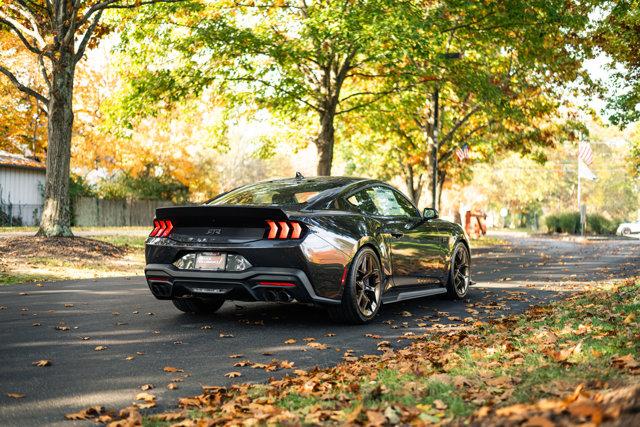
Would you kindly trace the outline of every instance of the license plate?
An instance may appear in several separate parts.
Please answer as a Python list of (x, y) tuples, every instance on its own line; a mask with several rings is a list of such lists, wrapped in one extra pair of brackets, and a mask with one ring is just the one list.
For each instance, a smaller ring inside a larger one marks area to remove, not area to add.
[(198, 253), (195, 264), (195, 269), (204, 270), (224, 270), (226, 265), (226, 254), (218, 252), (205, 252), (203, 253)]

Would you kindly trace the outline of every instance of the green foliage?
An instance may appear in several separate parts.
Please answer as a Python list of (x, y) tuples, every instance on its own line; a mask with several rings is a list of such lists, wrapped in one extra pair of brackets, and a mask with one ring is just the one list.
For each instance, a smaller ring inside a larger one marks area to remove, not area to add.
[(185, 202), (188, 197), (188, 188), (179, 182), (171, 178), (163, 176), (154, 176), (148, 173), (144, 173), (136, 177), (123, 173), (117, 175), (113, 178), (104, 180), (99, 183), (97, 187), (96, 194), (101, 197), (107, 199), (118, 199), (131, 198), (141, 200), (171, 200), (177, 203)]
[[(577, 212), (565, 212), (563, 213), (547, 215), (544, 219), (548, 232), (575, 234), (580, 233), (580, 214)], [(610, 235), (615, 234), (620, 221), (610, 220), (598, 213), (588, 214), (586, 220), (586, 232), (591, 234), (602, 235)]]
[(602, 215), (598, 214), (587, 215), (587, 231), (594, 234), (601, 235), (614, 235), (620, 222), (621, 221), (610, 220)]
[[(590, 37), (590, 41), (596, 46), (614, 59), (612, 66), (617, 81), (622, 90), (618, 90), (614, 97), (610, 95), (608, 107), (613, 113), (609, 118), (614, 124), (625, 125), (640, 119), (640, 51), (639, 47), (640, 41), (640, 0), (610, 0), (601, 2), (601, 12), (605, 17), (598, 22)], [(624, 66), (616, 68), (620, 64)]]
[(552, 214), (545, 217), (545, 223), (549, 232), (576, 234), (580, 232), (580, 214), (577, 212), (563, 212), (565, 213)]
[(550, 214), (545, 217), (544, 220), (547, 230), (550, 233), (560, 233), (561, 231), (559, 219), (559, 215), (557, 214)]

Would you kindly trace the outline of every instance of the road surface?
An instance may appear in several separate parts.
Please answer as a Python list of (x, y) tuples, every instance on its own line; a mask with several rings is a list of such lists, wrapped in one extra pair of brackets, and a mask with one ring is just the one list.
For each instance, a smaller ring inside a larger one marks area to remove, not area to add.
[[(202, 385), (223, 385), (233, 381), (262, 381), (291, 371), (268, 372), (248, 367), (233, 367), (234, 362), (245, 359), (266, 364), (275, 359), (292, 361), (299, 370), (338, 363), (348, 348), (357, 355), (377, 353), (376, 344), (381, 339), (389, 340), (395, 348), (408, 344), (405, 334), (418, 334), (460, 323), (465, 318), (483, 320), (521, 311), (529, 305), (551, 300), (581, 288), (587, 282), (606, 279), (639, 276), (640, 242), (635, 240), (615, 240), (576, 242), (547, 238), (521, 238), (510, 236), (508, 245), (474, 250), (473, 276), (477, 283), (464, 303), (435, 297), (386, 306), (373, 323), (361, 327), (332, 324), (321, 309), (303, 305), (227, 302), (218, 314), (203, 317), (180, 314), (170, 303), (153, 299), (141, 277), (73, 281), (0, 287), (0, 425), (73, 425), (64, 420), (64, 415), (96, 404), (120, 408), (131, 404), (143, 384), (153, 384), (160, 409), (175, 407), (177, 397), (198, 394)], [(324, 351), (308, 346), (305, 337), (328, 346)], [(34, 367), (31, 362), (44, 359), (51, 361), (50, 367)], [(242, 377), (230, 380), (223, 375), (232, 371), (241, 371)], [(177, 367), (185, 372), (165, 373), (163, 367)], [(10, 398), (5, 393), (23, 393), (23, 399)], [(165, 388), (171, 381), (179, 386), (175, 391)], [(233, 354), (243, 354), (242, 359), (228, 358)], [(294, 344), (284, 344), (291, 339), (297, 340)], [(107, 349), (95, 351), (100, 345)]]

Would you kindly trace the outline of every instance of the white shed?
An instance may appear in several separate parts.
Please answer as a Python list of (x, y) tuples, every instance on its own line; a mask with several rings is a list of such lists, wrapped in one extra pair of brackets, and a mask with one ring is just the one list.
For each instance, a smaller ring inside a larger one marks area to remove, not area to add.
[(0, 225), (35, 225), (39, 223), (43, 205), (43, 197), (46, 169), (44, 164), (31, 158), (6, 152), (0, 150)]

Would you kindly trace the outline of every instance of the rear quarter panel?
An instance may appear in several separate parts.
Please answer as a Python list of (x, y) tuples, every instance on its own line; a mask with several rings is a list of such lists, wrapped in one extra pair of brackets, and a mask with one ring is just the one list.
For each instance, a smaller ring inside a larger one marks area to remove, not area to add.
[[(339, 283), (345, 268), (349, 266), (353, 258), (359, 249), (366, 245), (371, 246), (379, 255), (385, 276), (391, 276), (391, 262), (389, 249), (378, 231), (381, 225), (379, 221), (372, 219), (360, 214), (341, 211), (323, 211), (312, 214), (307, 214), (304, 220), (314, 235), (314, 239), (320, 251), (315, 250), (312, 245), (308, 247), (314, 251), (308, 253), (309, 260), (313, 260), (312, 265), (326, 256), (323, 252), (323, 245), (319, 243), (320, 239), (332, 248), (339, 251), (341, 259), (340, 269), (331, 274), (331, 283)], [(326, 264), (322, 262), (317, 264), (319, 270), (326, 269)], [(334, 273), (340, 273), (336, 282)], [(304, 240), (307, 247), (306, 241), (311, 235)], [(325, 267), (320, 267), (323, 263)]]

